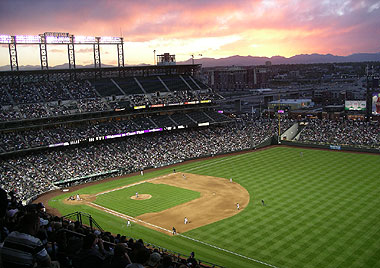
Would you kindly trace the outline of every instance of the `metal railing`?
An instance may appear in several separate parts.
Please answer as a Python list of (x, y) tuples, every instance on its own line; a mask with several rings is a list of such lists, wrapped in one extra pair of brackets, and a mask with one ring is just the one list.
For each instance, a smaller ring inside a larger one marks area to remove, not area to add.
[[(88, 225), (92, 230), (96, 229), (102, 232), (105, 232), (100, 226), (93, 218), (90, 214), (82, 212), (75, 212), (68, 214), (61, 217), (62, 222), (63, 220), (78, 221), (82, 225)], [(157, 249), (161, 253), (167, 253), (172, 256), (177, 258), (177, 260), (182, 259), (188, 259), (190, 256), (173, 251), (153, 244), (146, 242), (143, 244), (148, 248), (153, 249)], [(203, 268), (224, 268), (223, 266), (217, 265), (213, 263), (202, 260), (197, 258), (198, 265)], [(62, 230), (68, 232), (72, 234), (80, 237), (84, 237), (84, 235), (76, 232), (64, 229), (66, 230)], [(103, 241), (113, 246), (116, 245), (113, 243)], [(132, 237), (128, 237), (128, 239), (131, 238), (136, 241), (139, 240)]]
[(104, 231), (101, 227), (93, 218), (90, 214), (81, 212), (75, 212), (62, 216), (61, 218), (63, 222), (64, 219), (77, 221), (82, 225), (88, 225), (92, 231), (93, 230), (96, 229), (95, 228), (102, 232), (104, 232)]

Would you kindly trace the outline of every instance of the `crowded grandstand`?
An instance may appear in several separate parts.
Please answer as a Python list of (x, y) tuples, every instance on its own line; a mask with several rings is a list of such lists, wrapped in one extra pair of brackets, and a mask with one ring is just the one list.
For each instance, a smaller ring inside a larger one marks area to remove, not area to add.
[[(14, 73), (4, 74), (0, 77), (0, 133), (0, 152), (1, 158), (0, 173), (3, 198), (1, 243), (5, 240), (4, 249), (10, 248), (8, 234), (15, 230), (17, 222), (28, 225), (25, 221), (40, 221), (42, 227), (37, 236), (46, 248), (39, 261), (43, 264), (59, 263), (61, 267), (89, 267), (90, 262), (95, 267), (124, 267), (130, 263), (151, 263), (149, 267), (180, 267), (197, 267), (198, 263), (192, 254), (189, 258), (180, 258), (147, 246), (141, 241), (113, 235), (106, 231), (95, 231), (77, 222), (71, 222), (46, 213), (42, 204), (29, 204), (29, 201), (49, 191), (111, 177), (115, 177), (142, 171), (147, 169), (163, 167), (189, 160), (258, 148), (266, 142), (281, 141), (280, 135), (296, 124), (300, 124), (295, 140), (303, 143), (344, 145), (380, 148), (379, 124), (359, 121), (308, 119), (294, 120), (281, 117), (260, 116), (256, 118), (251, 116), (226, 114), (218, 110), (217, 102), (224, 98), (214, 92), (194, 75), (194, 66), (189, 66), (179, 73), (170, 67), (160, 69), (145, 76), (119, 76), (117, 71), (105, 78), (82, 74), (73, 80), (63, 72), (56, 71), (46, 75), (39, 72), (22, 73), (17, 79)], [(29, 211), (38, 212), (39, 218), (22, 218)], [(12, 264), (8, 254), (3, 253), (3, 263)], [(95, 254), (88, 256), (91, 251), (100, 251), (101, 258)], [(124, 266), (116, 266), (117, 261)]]

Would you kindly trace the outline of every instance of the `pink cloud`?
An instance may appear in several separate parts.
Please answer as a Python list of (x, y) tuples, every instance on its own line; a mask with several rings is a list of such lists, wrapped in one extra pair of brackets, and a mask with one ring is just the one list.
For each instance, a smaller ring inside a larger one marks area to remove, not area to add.
[[(169, 0), (127, 1), (92, 1), (88, 0), (80, 1), (53, 1), (2, 0), (0, 4), (0, 33), (11, 34), (37, 34), (46, 31), (59, 31), (68, 32), (79, 35), (104, 36), (119, 36), (121, 30), (126, 41), (139, 42), (154, 40), (158, 38), (165, 39), (191, 39), (205, 37), (221, 37), (231, 35), (245, 36), (246, 40), (239, 41), (246, 51), (253, 42), (268, 44), (273, 41), (279, 46), (287, 46), (295, 53), (317, 52), (322, 53), (349, 53), (365, 51), (377, 52), (379, 48), (378, 42), (380, 19), (380, 8), (376, 8), (377, 1), (372, 0), (350, 1), (278, 0), (266, 1), (256, 0), (252, 1), (202, 0), (185, 1)], [(275, 35), (260, 39), (254, 36), (249, 37), (249, 33), (254, 30), (261, 30)], [(81, 54), (81, 49), (76, 52)]]

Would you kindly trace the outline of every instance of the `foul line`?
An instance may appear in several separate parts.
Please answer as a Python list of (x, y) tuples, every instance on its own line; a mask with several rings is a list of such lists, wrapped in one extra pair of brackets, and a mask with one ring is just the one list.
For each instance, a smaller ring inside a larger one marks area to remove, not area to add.
[[(89, 204), (93, 206), (103, 210), (103, 211), (118, 217), (129, 220), (136, 223), (138, 222), (161, 230), (170, 233), (172, 233), (172, 231), (156, 225), (149, 223), (133, 217), (118, 212), (93, 203)], [(218, 247), (208, 243), (180, 234), (176, 234), (182, 237), (202, 244), (228, 253), (233, 255), (253, 261), (273, 268), (279, 268), (279, 267), (269, 264), (265, 262), (248, 257), (234, 252), (223, 248)]]
[(279, 268), (279, 267), (269, 264), (265, 262), (248, 257), (223, 248), (218, 247), (213, 245), (196, 239), (180, 234), (179, 235), (181, 236), (188, 239), (205, 245), (219, 250), (222, 251), (238, 256), (242, 258), (248, 259), (248, 260), (256, 262), (273, 268)]
[(94, 203), (90, 203), (90, 205), (97, 207), (108, 213), (121, 218), (129, 220), (136, 223), (139, 222), (164, 231), (171, 233), (171, 231), (162, 227), (149, 223), (133, 217), (118, 212), (101, 206)]
[[(172, 234), (172, 231), (159, 226), (155, 225), (127, 215), (118, 212), (101, 206), (94, 203), (90, 203), (90, 205), (97, 207), (103, 210), (108, 213), (121, 218), (129, 220), (136, 223), (138, 222), (161, 230)], [(180, 234), (176, 234), (182, 237), (202, 244), (233, 255), (258, 263), (274, 268), (278, 268), (280, 267), (258, 260), (254, 259), (238, 253), (222, 248), (216, 246), (196, 239)], [(186, 171), (190, 171), (212, 165), (222, 162), (227, 161), (232, 159), (230, 158), (236, 158), (246, 155), (244, 154), (240, 154), (235, 156), (230, 157), (202, 165), (197, 166), (192, 168), (186, 169)], [(139, 182), (122, 187), (97, 194), (96, 196), (123, 189), (134, 186), (161, 178), (160, 177), (155, 178)]]
[(95, 196), (97, 196), (101, 195), (115, 191), (121, 190), (127, 188), (141, 184), (147, 182), (153, 181), (159, 179), (160, 179), (165, 176), (167, 176), (165, 175), (163, 176), (162, 176), (146, 180), (131, 184), (121, 187), (110, 190), (96, 194)]
[[(96, 194), (95, 196), (97, 196), (101, 195), (115, 191), (120, 190), (134, 186), (147, 182), (153, 181), (168, 176), (168, 174), (166, 174), (166, 175), (142, 181), (131, 184), (121, 187), (110, 190)], [(222, 159), (211, 163), (207, 163), (202, 165), (199, 165), (195, 167), (187, 169), (184, 170), (189, 171), (205, 167), (205, 166), (214, 165), (214, 164), (230, 160), (233, 158), (237, 158), (246, 155), (244, 154), (240, 154), (238, 155), (237, 155)]]

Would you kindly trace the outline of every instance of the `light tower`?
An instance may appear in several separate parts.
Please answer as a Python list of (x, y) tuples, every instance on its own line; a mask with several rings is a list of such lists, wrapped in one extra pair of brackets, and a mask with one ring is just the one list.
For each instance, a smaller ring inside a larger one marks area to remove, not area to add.
[[(192, 58), (192, 65), (194, 65), (194, 54), (190, 55)], [(198, 54), (198, 56), (202, 56), (202, 54)]]

